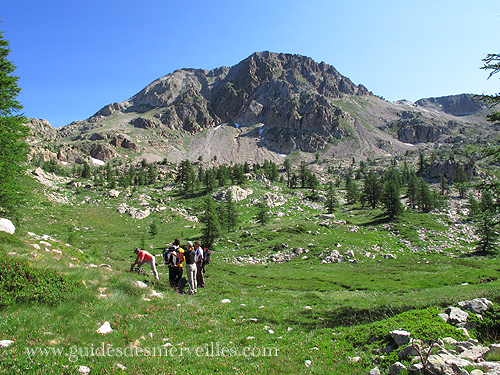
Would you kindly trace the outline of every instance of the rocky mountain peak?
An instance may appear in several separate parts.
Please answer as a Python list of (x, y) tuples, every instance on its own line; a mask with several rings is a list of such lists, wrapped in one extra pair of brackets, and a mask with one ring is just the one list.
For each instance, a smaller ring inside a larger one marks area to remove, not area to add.
[(305, 56), (265, 51), (255, 53), (231, 67), (220, 67), (212, 70), (194, 69), (179, 69), (154, 81), (127, 101), (106, 105), (86, 121), (77, 121), (56, 130), (56, 139), (89, 156), (99, 155), (109, 159), (125, 154), (139, 159), (145, 155), (151, 160), (162, 160), (166, 157), (171, 161), (194, 160), (201, 156), (206, 160), (216, 159), (220, 162), (262, 162), (263, 158), (280, 162), (283, 156), (295, 151), (309, 153), (323, 152), (324, 157), (381, 157), (401, 154), (411, 150), (414, 145), (426, 143), (475, 142), (473, 127), (486, 124), (484, 107), (471, 94), (421, 100), (415, 103), (404, 101), (392, 103), (372, 94), (362, 84), (356, 85), (330, 65)]

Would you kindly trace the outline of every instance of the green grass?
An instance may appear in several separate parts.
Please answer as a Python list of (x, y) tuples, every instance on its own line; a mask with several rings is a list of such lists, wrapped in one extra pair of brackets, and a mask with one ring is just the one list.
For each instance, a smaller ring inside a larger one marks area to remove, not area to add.
[[(272, 374), (366, 374), (374, 366), (387, 370), (390, 361), (371, 354), (372, 350), (389, 345), (388, 331), (400, 328), (408, 329), (415, 338), (430, 340), (444, 335), (459, 338), (457, 331), (436, 316), (437, 311), (462, 300), (484, 297), (498, 303), (500, 270), (497, 258), (458, 257), (465, 249), (460, 243), (454, 243), (444, 252), (436, 251), (433, 246), (446, 240), (448, 228), (440, 216), (407, 212), (397, 223), (380, 219), (380, 211), (363, 210), (358, 207), (340, 207), (335, 216), (348, 224), (329, 228), (321, 227), (315, 216), (325, 210), (311, 208), (299, 201), (294, 190), (280, 190), (288, 199), (281, 211), (286, 215), (276, 218), (279, 207), (272, 209), (273, 219), (264, 227), (255, 222), (255, 200), (266, 191), (260, 184), (249, 182), (255, 194), (239, 203), (240, 221), (238, 230), (224, 235), (212, 250), (212, 263), (207, 267), (206, 288), (200, 288), (195, 296), (179, 295), (168, 287), (168, 269), (159, 264), (160, 282), (155, 282), (146, 266), (147, 277), (126, 272), (133, 261), (132, 250), (143, 242), (155, 254), (160, 254), (164, 243), (171, 243), (176, 236), (184, 241), (201, 238), (201, 224), (187, 221), (170, 207), (189, 208), (190, 215), (201, 212), (202, 197), (181, 198), (176, 191), (140, 189), (130, 197), (108, 198), (103, 191), (84, 190), (79, 195), (61, 188), (72, 204), (60, 204), (43, 198), (43, 188), (34, 185), (32, 204), (21, 212), (15, 236), (0, 234), (0, 254), (9, 261), (22, 259), (23, 263), (45, 274), (60, 274), (70, 285), (75, 279), (84, 290), (80, 297), (70, 292), (70, 299), (38, 300), (27, 303), (15, 299), (1, 310), (0, 339), (14, 340), (15, 344), (0, 351), (0, 372), (43, 374), (47, 373), (72, 374), (78, 365), (89, 366), (95, 374), (191, 373), (202, 374), (228, 373), (241, 374), (261, 373)], [(237, 258), (268, 258), (282, 242), (289, 246), (284, 251), (301, 248), (309, 251), (287, 263), (239, 264)], [(121, 202), (134, 207), (143, 192), (154, 205), (168, 209), (155, 211), (146, 219), (136, 220), (115, 210)], [(321, 253), (354, 250), (357, 263), (321, 264)], [(492, 315), (478, 337), (487, 342), (496, 334), (496, 315)], [(49, 251), (32, 247), (42, 241), (27, 233), (51, 236)], [(152, 289), (163, 293), (165, 299), (142, 300)], [(95, 332), (107, 320), (114, 331), (105, 335)], [(151, 221), (157, 222), (159, 233), (153, 238), (148, 232)], [(148, 283), (149, 289), (140, 289), (133, 283), (138, 280)], [(410, 240), (419, 250), (409, 249), (400, 239)], [(393, 253), (397, 259), (384, 259), (381, 254)], [(350, 362), (349, 357), (361, 357), (360, 362)], [(300, 205), (303, 211), (290, 209)], [(102, 292), (107, 298), (97, 299)]]

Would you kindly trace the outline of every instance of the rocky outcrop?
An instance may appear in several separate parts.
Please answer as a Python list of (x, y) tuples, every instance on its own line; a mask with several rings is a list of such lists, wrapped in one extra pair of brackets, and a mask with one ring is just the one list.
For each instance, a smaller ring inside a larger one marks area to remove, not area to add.
[(118, 148), (120, 147), (122, 148), (129, 149), (137, 153), (140, 149), (140, 145), (139, 147), (135, 142), (134, 143), (128, 135), (124, 135), (120, 134), (114, 137), (110, 143), (112, 145)]
[(420, 143), (435, 142), (444, 134), (448, 134), (450, 130), (446, 127), (441, 125), (437, 125), (424, 120), (419, 114), (409, 113), (404, 113), (401, 119), (397, 122), (396, 127), (399, 129), (397, 134), (398, 140), (405, 143), (416, 144)]
[(40, 136), (47, 138), (55, 138), (56, 136), (57, 131), (47, 120), (43, 119), (30, 118), (27, 124), (26, 125), (31, 128), (32, 132), (33, 135)]
[(110, 146), (106, 144), (99, 144), (94, 147), (90, 152), (91, 157), (95, 158), (93, 159), (98, 159), (103, 161), (106, 162), (112, 159), (112, 158), (116, 156), (116, 151)]
[[(469, 374), (465, 368), (475, 367), (485, 369), (491, 375), (500, 373), (500, 362), (492, 361), (488, 359), (490, 355), (497, 357), (500, 352), (500, 344), (492, 344), (488, 346), (481, 345), (478, 340), (470, 339), (459, 341), (449, 337), (439, 339), (430, 345), (419, 340), (413, 340), (411, 332), (398, 330), (389, 332), (388, 337), (392, 338), (393, 344), (373, 351), (374, 355), (384, 355), (393, 351), (397, 351), (400, 361), (411, 361), (409, 367), (400, 362), (393, 363), (389, 368), (389, 374), (399, 374), (405, 371), (411, 374), (445, 375), (450, 374)], [(453, 325), (463, 332), (465, 336), (469, 337), (468, 329), (476, 329), (475, 321), (468, 322), (469, 316), (483, 313), (494, 306), (492, 302), (484, 298), (479, 298), (469, 301), (458, 302), (459, 307), (451, 306), (445, 312), (438, 315), (448, 323)], [(370, 371), (370, 374), (382, 374), (377, 367)], [(471, 374), (484, 374), (482, 370), (476, 369)]]
[(419, 99), (415, 104), (424, 108), (436, 111), (441, 111), (456, 116), (462, 116), (474, 114), (486, 109), (488, 104), (477, 99), (475, 95), (469, 94), (459, 94), (461, 95), (456, 95), (432, 98)]
[(233, 202), (238, 202), (246, 199), (249, 195), (253, 194), (253, 190), (249, 188), (244, 189), (236, 185), (234, 185), (226, 189), (212, 194), (212, 198), (221, 201), (226, 201), (230, 192), (231, 198)]
[(432, 179), (439, 178), (443, 176), (452, 182), (455, 178), (457, 173), (457, 168), (461, 165), (467, 177), (468, 176), (475, 176), (475, 168), (473, 164), (469, 162), (465, 163), (450, 159), (446, 160), (437, 159), (433, 161), (429, 167), (425, 171), (425, 176)]
[(136, 127), (146, 129), (153, 129), (161, 126), (160, 125), (160, 124), (155, 121), (154, 120), (141, 117), (139, 117), (131, 121), (131, 124)]

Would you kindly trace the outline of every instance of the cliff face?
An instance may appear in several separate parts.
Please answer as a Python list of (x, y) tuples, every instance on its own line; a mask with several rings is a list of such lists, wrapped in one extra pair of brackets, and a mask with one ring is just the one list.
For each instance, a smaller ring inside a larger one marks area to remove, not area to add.
[(461, 95), (456, 95), (433, 98), (419, 99), (415, 104), (422, 107), (437, 111), (439, 111), (456, 116), (461, 116), (472, 115), (485, 110), (487, 106), (485, 103), (476, 98), (476, 96), (471, 94), (459, 94)]

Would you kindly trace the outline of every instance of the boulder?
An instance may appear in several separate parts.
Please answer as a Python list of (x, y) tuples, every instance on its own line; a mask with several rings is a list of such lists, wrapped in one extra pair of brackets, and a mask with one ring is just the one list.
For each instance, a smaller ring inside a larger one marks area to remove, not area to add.
[(108, 193), (110, 197), (117, 198), (119, 196), (120, 192), (120, 191), (113, 189), (111, 189)]
[(14, 234), (15, 230), (15, 226), (13, 224), (10, 220), (4, 218), (0, 218), (0, 231), (6, 232), (10, 234)]
[(458, 323), (467, 322), (468, 317), (469, 315), (470, 314), (458, 308), (454, 307), (450, 307), (449, 310), (449, 317), (450, 323), (454, 324)]
[(231, 193), (232, 201), (234, 202), (238, 202), (243, 200), (253, 193), (253, 190), (249, 188), (245, 189), (235, 185), (233, 185), (233, 186), (212, 195), (212, 198), (220, 201), (225, 200), (229, 193), (230, 192)]
[(401, 330), (394, 330), (390, 332), (390, 334), (398, 347), (401, 346), (407, 345), (410, 341), (410, 337), (411, 333), (407, 331)]
[(398, 375), (402, 372), (407, 370), (407, 369), (401, 362), (397, 362), (393, 364), (390, 367), (389, 371), (390, 375)]
[(488, 310), (491, 305), (493, 305), (493, 303), (485, 298), (478, 298), (468, 301), (462, 301), (458, 303), (458, 304), (462, 310), (466, 310), (476, 314), (480, 314)]

